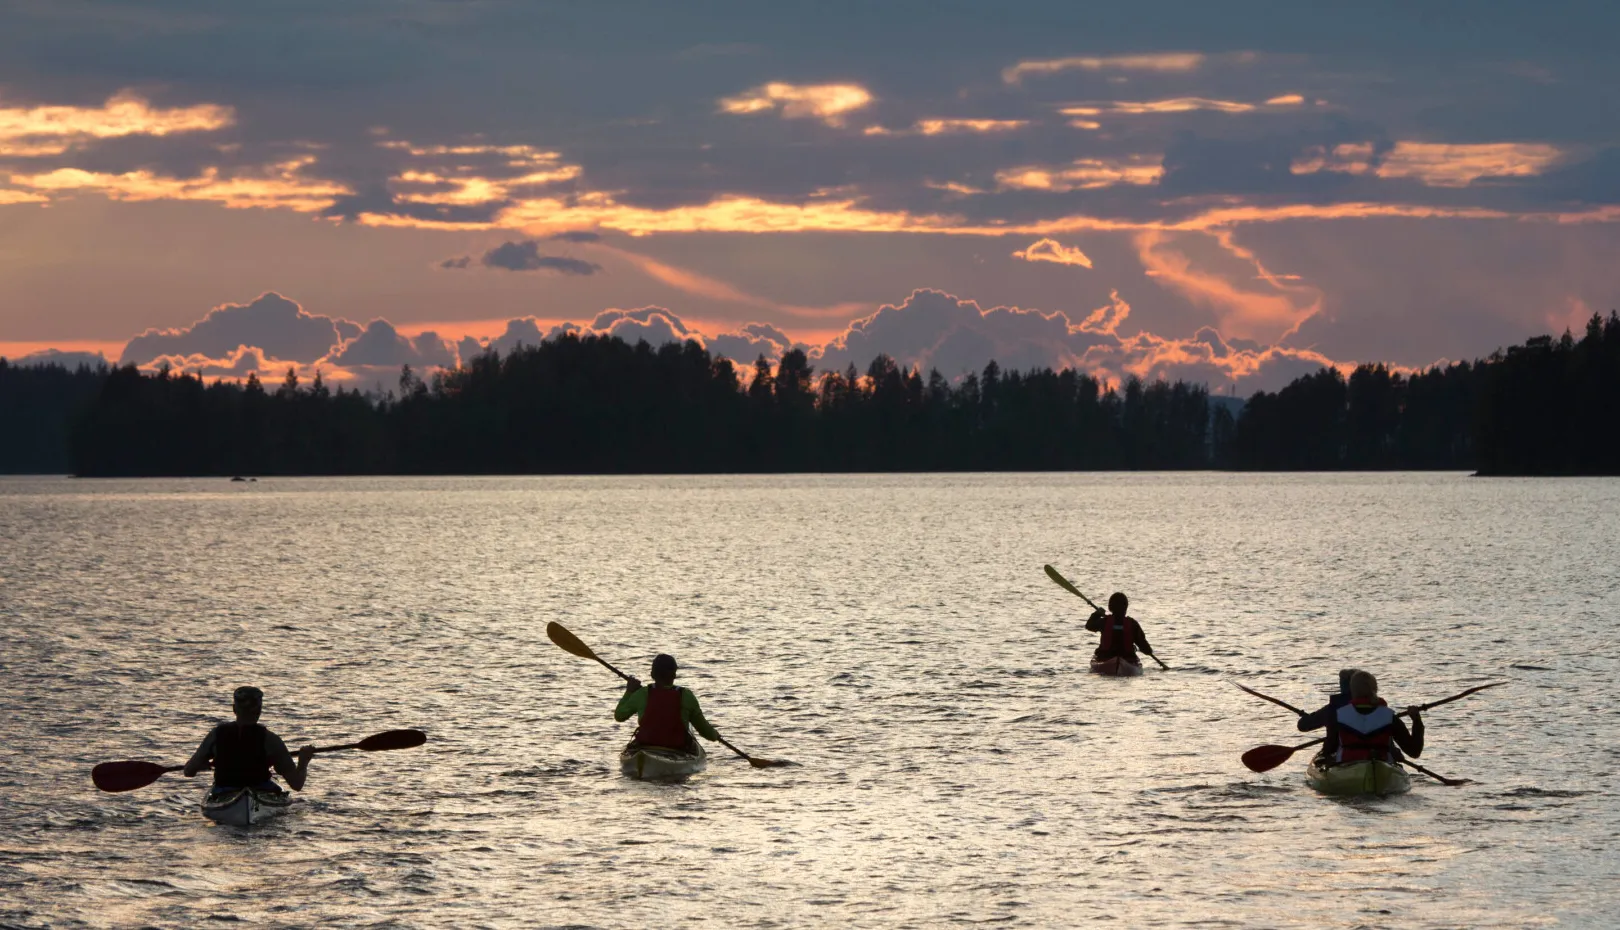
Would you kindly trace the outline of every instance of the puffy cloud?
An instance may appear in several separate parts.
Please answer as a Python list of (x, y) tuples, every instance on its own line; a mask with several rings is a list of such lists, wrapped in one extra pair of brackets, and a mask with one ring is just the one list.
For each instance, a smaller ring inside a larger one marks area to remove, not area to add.
[(144, 364), (161, 356), (223, 358), (243, 346), (260, 348), (271, 357), (302, 363), (320, 360), (343, 340), (345, 332), (356, 332), (355, 324), (308, 312), (297, 303), (274, 292), (267, 292), (248, 304), (223, 304), (209, 311), (202, 319), (187, 327), (165, 330), (150, 329), (129, 341), (121, 355), (121, 363)]
[(1062, 312), (1047, 313), (1010, 307), (981, 308), (977, 303), (935, 290), (919, 288), (898, 305), (883, 305), (873, 314), (853, 321), (843, 333), (809, 353), (822, 367), (842, 367), (850, 363), (864, 365), (881, 352), (903, 363), (936, 368), (951, 376), (974, 370), (993, 358), (1005, 368), (1058, 367), (1075, 363), (1085, 350), (1108, 337), (1082, 331)]
[(720, 99), (719, 112), (731, 114), (751, 114), (775, 110), (788, 119), (813, 118), (835, 127), (842, 126), (847, 113), (868, 106), (874, 98), (863, 86), (850, 83), (838, 84), (798, 85), (782, 82), (769, 82), (736, 96)]
[(66, 351), (53, 348), (38, 350), (10, 360), (9, 364), (19, 367), (32, 367), (57, 366), (73, 369), (83, 366), (94, 367), (111, 365), (110, 361), (102, 352)]
[(1092, 268), (1093, 264), (1090, 258), (1077, 247), (1064, 246), (1051, 238), (1042, 238), (1023, 249), (1011, 253), (1011, 257), (1030, 262), (1048, 262)]
[(256, 373), (263, 379), (272, 373), (283, 375), (288, 368), (298, 369), (304, 367), (294, 362), (284, 362), (266, 357), (264, 351), (252, 346), (240, 346), (215, 358), (203, 353), (161, 355), (143, 364), (142, 368), (154, 371), (166, 366), (172, 370), (208, 378), (239, 380)]
[(387, 319), (373, 319), (358, 337), (345, 343), (325, 359), (328, 364), (345, 368), (366, 367), (397, 367), (407, 364), (419, 368), (456, 366), (457, 360), (455, 349), (435, 332), (425, 331), (413, 337), (402, 336)]
[(60, 155), (93, 141), (132, 135), (163, 136), (179, 133), (208, 132), (228, 127), (234, 124), (234, 111), (229, 107), (207, 104), (176, 108), (154, 108), (142, 97), (126, 91), (109, 98), (101, 107), (39, 106), (28, 108), (0, 106), (0, 156), (29, 157)]
[(651, 306), (633, 310), (610, 309), (601, 312), (594, 318), (588, 328), (591, 332), (618, 337), (632, 343), (644, 340), (655, 346), (670, 342), (679, 342), (691, 337), (692, 333), (677, 315), (665, 308)]
[(707, 347), (712, 353), (723, 356), (741, 364), (748, 364), (762, 355), (774, 363), (794, 345), (794, 341), (778, 328), (764, 323), (746, 323), (735, 333), (724, 333), (707, 339)]

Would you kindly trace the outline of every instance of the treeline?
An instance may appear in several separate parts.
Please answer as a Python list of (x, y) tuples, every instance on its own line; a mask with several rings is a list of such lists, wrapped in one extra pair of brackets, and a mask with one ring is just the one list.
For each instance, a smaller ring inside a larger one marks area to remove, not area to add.
[(654, 348), (610, 338), (567, 336), (500, 357), (489, 353), (425, 382), (406, 368), (397, 389), (380, 398), (289, 376), (273, 388), (257, 380), (208, 384), (193, 376), (161, 371), (0, 367), (0, 471), (70, 471), (79, 475), (398, 474), (1177, 469), (1220, 468), (1246, 470), (1476, 469), (1483, 474), (1620, 474), (1620, 316), (1591, 319), (1582, 339), (1540, 337), (1480, 360), (1407, 376), (1379, 364), (1358, 367), (1348, 378), (1329, 368), (1250, 398), (1239, 414), (1198, 386), (1129, 380), (1117, 390), (1075, 371), (1004, 372), (994, 363), (957, 381), (900, 367), (885, 355), (860, 370), (816, 372), (801, 351), (789, 352), (774, 370), (762, 359), (747, 373), (691, 342)]
[(73, 470), (79, 475), (274, 474), (693, 473), (701, 472), (1180, 469), (1208, 467), (1209, 398), (1202, 387), (1135, 381), (1116, 392), (1075, 371), (1004, 372), (994, 363), (952, 385), (937, 371), (924, 376), (880, 355), (862, 373), (853, 367), (817, 378), (802, 351), (789, 351), (775, 370), (762, 359), (745, 379), (727, 359), (713, 357), (697, 343), (631, 346), (616, 338), (566, 336), (499, 357), (489, 353), (425, 382), (406, 369), (397, 391), (379, 399), (289, 377), (272, 391), (253, 378), (243, 383), (204, 383), (194, 376), (120, 369), (108, 375), (98, 401), (74, 429)]
[(67, 368), (61, 365), (35, 366), (17, 366), (0, 357), (0, 474), (58, 474), (71, 471), (73, 467), (69, 452), (70, 429), (76, 420), (86, 414), (101, 391), (109, 370), (104, 366)]

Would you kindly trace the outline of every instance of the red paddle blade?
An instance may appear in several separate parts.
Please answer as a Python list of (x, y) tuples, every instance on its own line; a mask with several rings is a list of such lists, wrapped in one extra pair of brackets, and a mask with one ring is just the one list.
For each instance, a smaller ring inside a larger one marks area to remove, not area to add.
[(98, 764), (92, 769), (92, 779), (97, 788), (105, 792), (114, 793), (138, 789), (151, 784), (171, 769), (155, 763), (143, 761), (117, 761)]
[(1263, 745), (1250, 750), (1244, 753), (1241, 758), (1244, 765), (1251, 770), (1257, 772), (1265, 772), (1275, 768), (1288, 760), (1296, 750), (1292, 747), (1276, 745)]
[(412, 748), (423, 745), (427, 740), (427, 734), (421, 730), (407, 729), (387, 731), (373, 735), (362, 740), (357, 744), (357, 748), (366, 751), (382, 751)]

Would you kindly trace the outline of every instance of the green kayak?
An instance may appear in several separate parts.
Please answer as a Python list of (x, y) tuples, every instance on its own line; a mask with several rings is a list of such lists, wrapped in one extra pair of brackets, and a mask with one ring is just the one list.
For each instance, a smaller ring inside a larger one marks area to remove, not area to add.
[(1312, 760), (1306, 771), (1306, 778), (1311, 787), (1325, 795), (1336, 796), (1380, 795), (1402, 794), (1410, 790), (1411, 782), (1408, 773), (1399, 765), (1378, 761), (1364, 761), (1341, 764), (1327, 764), (1319, 757)]
[(628, 777), (644, 780), (666, 780), (683, 778), (700, 772), (706, 767), (706, 752), (700, 744), (694, 742), (690, 750), (675, 749), (657, 746), (645, 746), (632, 742), (625, 747), (620, 756), (622, 774)]

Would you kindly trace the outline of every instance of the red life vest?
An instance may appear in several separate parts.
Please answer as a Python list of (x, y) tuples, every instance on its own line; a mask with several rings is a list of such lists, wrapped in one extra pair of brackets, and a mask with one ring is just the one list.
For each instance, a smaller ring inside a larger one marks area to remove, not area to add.
[(1134, 655), (1134, 639), (1130, 627), (1136, 622), (1129, 617), (1110, 614), (1103, 619), (1101, 640), (1098, 652), (1099, 656), (1105, 658), (1117, 655)]
[(266, 729), (260, 724), (225, 723), (216, 728), (213, 755), (215, 785), (232, 787), (244, 787), (257, 785), (271, 778), (271, 761), (265, 750)]
[(685, 748), (691, 740), (685, 721), (682, 716), (681, 697), (683, 689), (677, 686), (665, 688), (650, 684), (646, 687), (647, 695), (646, 703), (641, 715), (635, 738), (640, 744), (673, 748)]
[(1396, 718), (1383, 699), (1376, 699), (1376, 705), (1366, 712), (1352, 704), (1341, 706), (1335, 715), (1339, 746), (1335, 760), (1341, 763), (1369, 760), (1392, 761), (1393, 728)]

